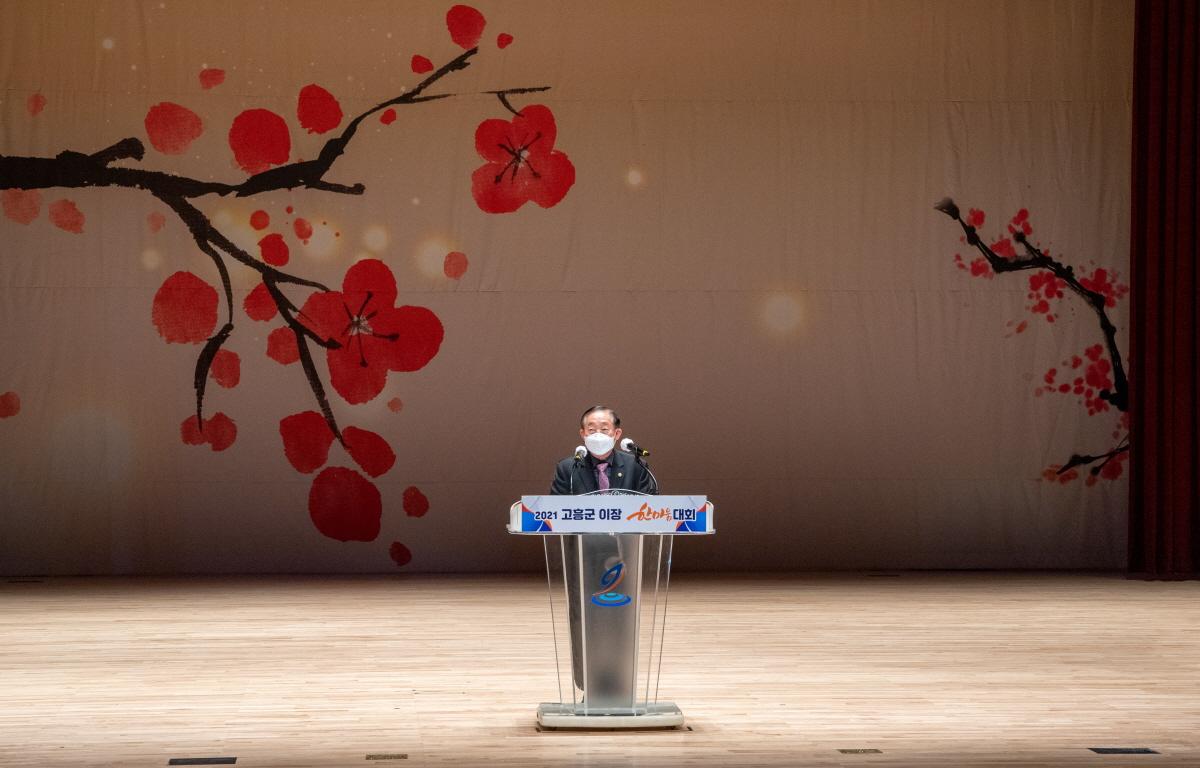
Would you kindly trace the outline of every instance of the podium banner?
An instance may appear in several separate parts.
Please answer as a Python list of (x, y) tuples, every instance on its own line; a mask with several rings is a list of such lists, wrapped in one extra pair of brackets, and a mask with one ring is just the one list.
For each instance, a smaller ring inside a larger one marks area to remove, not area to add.
[(573, 496), (565, 495), (525, 496), (511, 508), (508, 529), (511, 533), (542, 534), (617, 533), (626, 534), (715, 534), (714, 509), (705, 496), (588, 494)]

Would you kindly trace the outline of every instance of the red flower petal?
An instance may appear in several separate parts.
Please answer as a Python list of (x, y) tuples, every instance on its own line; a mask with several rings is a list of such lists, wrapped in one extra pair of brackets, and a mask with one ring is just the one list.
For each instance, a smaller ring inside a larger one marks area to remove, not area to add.
[(162, 102), (151, 107), (144, 118), (144, 125), (151, 144), (159, 151), (165, 154), (176, 155), (184, 153), (193, 141), (203, 133), (203, 123), (200, 117), (187, 108), (173, 102)]
[(379, 491), (372, 483), (353, 470), (341, 467), (330, 467), (321, 471), (314, 480), (310, 491), (308, 505), (311, 519), (318, 530), (325, 536), (341, 541), (372, 541), (379, 535), (382, 505)]
[(303, 218), (297, 218), (293, 224), (293, 230), (298, 238), (307, 244), (313, 233), (313, 228), (310, 222)]
[(204, 432), (213, 451), (223, 451), (235, 443), (237, 432), (236, 424), (225, 413), (218, 412), (211, 418), (205, 421)]
[(403, 407), (403, 401), (398, 397), (393, 397), (388, 401), (387, 406), (392, 413), (398, 413), (402, 411)]
[(217, 320), (218, 295), (216, 290), (206, 282), (190, 272), (180, 271), (168, 277), (159, 288), (153, 300), (152, 319), (161, 337), (169, 343), (199, 343), (204, 341), (213, 333)]
[(18, 414), (20, 410), (20, 399), (17, 393), (13, 391), (8, 391), (0, 395), (0, 418), (9, 418)]
[(452, 41), (464, 49), (468, 49), (477, 45), (486, 25), (486, 21), (484, 17), (479, 11), (472, 7), (464, 5), (455, 5), (449, 9), (446, 15), (446, 22)]
[(257, 210), (250, 216), (250, 225), (256, 230), (262, 230), (269, 226), (270, 220), (269, 214), (262, 210)]
[(411, 60), (411, 67), (413, 72), (417, 74), (423, 74), (433, 70), (433, 63), (427, 58), (420, 55), (414, 55)]
[(244, 170), (253, 174), (287, 162), (291, 148), (290, 133), (286, 123), (279, 115), (264, 109), (250, 109), (242, 112), (235, 118), (229, 132), (228, 143), (233, 151), (236, 164)]
[[(347, 305), (342, 293), (331, 291), (312, 294), (306, 300), (302, 308), (300, 316), (307, 327), (320, 337), (327, 340), (339, 337), (347, 322)], [(355, 307), (349, 310), (354, 312)]]
[(468, 257), (463, 253), (457, 251), (448, 253), (444, 260), (443, 269), (444, 273), (448, 278), (457, 280), (464, 276), (468, 268)]
[(302, 473), (311, 473), (325, 464), (334, 436), (322, 414), (315, 411), (307, 411), (286, 417), (280, 421), (279, 430), (283, 440), (285, 456), (295, 469)]
[(279, 363), (285, 365), (297, 362), (299, 358), (299, 351), (295, 335), (291, 327), (282, 327), (274, 330), (268, 335), (267, 356)]
[(355, 305), (350, 307), (351, 311), (356, 311), (370, 292), (372, 299), (371, 307), (392, 307), (397, 297), (397, 287), (392, 271), (379, 259), (365, 259), (356, 263), (349, 268), (343, 281), (343, 291), (348, 301)]
[(396, 111), (392, 107), (380, 114), (380, 122), (385, 125), (390, 125), (396, 120)]
[(208, 443), (213, 451), (223, 451), (232, 445), (236, 438), (237, 431), (235, 423), (223, 413), (218, 412), (211, 418), (204, 421), (201, 429), (195, 416), (189, 416), (181, 425), (181, 436), (184, 443), (191, 445), (201, 445)]
[(343, 399), (352, 404), (360, 404), (370, 401), (381, 393), (386, 383), (388, 367), (379, 363), (362, 365), (357, 339), (362, 337), (355, 336), (349, 346), (327, 352), (327, 363), (329, 368), (331, 384)]
[(266, 263), (275, 266), (285, 266), (289, 260), (289, 249), (281, 234), (273, 233), (262, 238), (258, 243), (262, 260)]
[(78, 234), (82, 233), (85, 221), (85, 216), (78, 208), (74, 202), (66, 199), (61, 199), (49, 204), (48, 209), (48, 217), (55, 226), (66, 231)]
[(498, 48), (503, 49), (512, 43), (514, 39), (512, 35), (507, 33), (500, 33), (497, 37), (497, 41), (496, 43)]
[(297, 117), (302, 127), (310, 133), (324, 133), (336, 127), (341, 121), (343, 117), (343, 112), (336, 98), (325, 89), (315, 84), (309, 84), (302, 88), (299, 95), (297, 110)]
[(389, 549), (389, 555), (397, 566), (403, 566), (409, 563), (412, 558), (412, 553), (405, 545), (395, 540), (391, 545)]
[(39, 190), (5, 189), (0, 197), (0, 202), (6, 217), (20, 224), (30, 224), (39, 214), (42, 200)]
[(538, 169), (540, 176), (536, 184), (531, 184), (529, 190), (530, 194), (529, 198), (543, 208), (549, 208), (561, 201), (575, 181), (575, 168), (567, 156), (563, 153), (555, 151), (550, 154), (548, 158), (540, 163)]
[(26, 101), (26, 109), (30, 115), (35, 117), (42, 112), (47, 103), (47, 99), (42, 93), (38, 92), (30, 95)]
[(351, 426), (345, 428), (342, 432), (346, 447), (351, 456), (367, 474), (373, 477), (377, 477), (387, 472), (394, 464), (396, 456), (385, 439), (376, 433)]
[(196, 416), (192, 415), (183, 421), (180, 428), (182, 441), (186, 444), (191, 445), (202, 445), (208, 442), (206, 436), (200, 431), (199, 424)]
[(415, 486), (409, 486), (403, 493), (403, 507), (407, 515), (411, 517), (422, 517), (428, 512), (430, 505), (427, 497)]
[(243, 303), (244, 312), (253, 320), (260, 321), (270, 321), (277, 313), (277, 306), (265, 284), (260, 282), (246, 297)]
[(387, 368), (393, 371), (408, 372), (419, 370), (435, 357), (444, 338), (444, 327), (436, 314), (424, 307), (406, 305), (393, 309), (381, 310), (372, 321), (375, 331), (384, 334), (396, 334), (396, 342), (379, 339), (371, 339), (372, 344), (371, 351), (387, 360)]
[(202, 89), (207, 90), (217, 86), (224, 82), (226, 74), (223, 69), (215, 68), (206, 68), (201, 70), (198, 76)]
[(225, 388), (235, 387), (240, 382), (240, 358), (236, 353), (225, 349), (221, 349), (216, 352), (209, 370), (209, 374), (217, 384)]

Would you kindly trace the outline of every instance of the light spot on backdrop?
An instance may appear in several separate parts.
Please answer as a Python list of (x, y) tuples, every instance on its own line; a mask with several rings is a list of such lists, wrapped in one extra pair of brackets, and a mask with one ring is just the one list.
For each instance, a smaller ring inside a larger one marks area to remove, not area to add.
[(146, 248), (141, 255), (140, 262), (143, 268), (148, 271), (154, 271), (160, 268), (162, 264), (162, 255), (156, 248)]
[(644, 172), (639, 168), (635, 166), (631, 166), (626, 173), (625, 181), (628, 186), (635, 189), (642, 187), (646, 181)]
[(222, 208), (217, 210), (213, 216), (212, 220), (217, 229), (226, 235), (233, 243), (253, 256), (257, 258), (259, 251), (257, 244), (264, 234), (256, 231), (250, 226), (250, 213), (227, 208)]
[(761, 319), (768, 330), (776, 334), (789, 335), (798, 331), (802, 322), (802, 309), (799, 301), (794, 295), (780, 293), (769, 296), (763, 303), (761, 309)]
[(367, 227), (362, 236), (362, 244), (369, 250), (376, 253), (382, 252), (390, 242), (390, 238), (388, 230), (383, 225), (372, 225)]
[(339, 230), (334, 224), (326, 222), (312, 224), (312, 232), (303, 247), (306, 254), (318, 261), (324, 261), (335, 255), (339, 249), (341, 240), (338, 234)]
[(111, 50), (115, 47), (115, 43), (113, 38), (104, 38), (101, 42), (101, 47), (105, 50)]

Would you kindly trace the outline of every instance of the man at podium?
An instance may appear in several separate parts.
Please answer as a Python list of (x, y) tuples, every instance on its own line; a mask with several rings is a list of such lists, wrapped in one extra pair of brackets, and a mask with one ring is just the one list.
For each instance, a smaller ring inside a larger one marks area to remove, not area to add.
[[(621, 711), (632, 706), (634, 695), (634, 668), (630, 661), (636, 654), (636, 617), (632, 609), (599, 606), (588, 598), (606, 591), (606, 575), (641, 572), (641, 546), (636, 535), (567, 536), (563, 543), (564, 572), (568, 593), (574, 597), (568, 601), (574, 680), (594, 712)], [(610, 406), (594, 405), (581, 414), (580, 432), (584, 445), (571, 457), (558, 462), (551, 488), (552, 495), (624, 492), (657, 493), (657, 485), (647, 467), (632, 454), (617, 448), (622, 436), (619, 416)]]
[(580, 434), (586, 450), (577, 452), (575, 456), (564, 459), (557, 464), (550, 492), (554, 495), (574, 495), (603, 490), (632, 490), (644, 493), (657, 493), (656, 483), (648, 469), (631, 454), (617, 449), (622, 436), (621, 421), (617, 413), (609, 406), (596, 405), (587, 409), (581, 416)]

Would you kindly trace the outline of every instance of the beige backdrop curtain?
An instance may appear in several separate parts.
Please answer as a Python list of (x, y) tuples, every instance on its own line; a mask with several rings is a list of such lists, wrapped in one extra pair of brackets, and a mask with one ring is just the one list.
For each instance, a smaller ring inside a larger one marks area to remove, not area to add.
[[(309, 514), (314, 474), (298, 472), (285, 455), (279, 420), (318, 407), (298, 363), (284, 367), (266, 355), (273, 323), (249, 320), (241, 306), (260, 280), (254, 269), (231, 265), (235, 328), (224, 346), (241, 360), (237, 387), (207, 386), (205, 408), (235, 421), (237, 438), (225, 451), (183, 442), (180, 424), (195, 412), (196, 344), (166, 344), (151, 319), (156, 294), (169, 275), (185, 269), (221, 290), (218, 272), (173, 210), (141, 189), (43, 188), (37, 217), (23, 224), (18, 196), (0, 220), (0, 391), (19, 398), (18, 410), (0, 419), (0, 573), (375, 572), (399, 567), (440, 571), (536, 569), (541, 548), (502, 531), (509, 501), (548, 488), (554, 462), (577, 445), (576, 417), (594, 401), (617, 405), (628, 435), (649, 447), (663, 489), (707, 494), (717, 502), (718, 536), (681, 545), (675, 561), (683, 568), (1120, 568), (1125, 550), (1126, 478), (1047, 480), (1042, 473), (1074, 454), (1108, 451), (1122, 426), (1115, 410), (1090, 416), (1076, 393), (1043, 392), (1045, 377), (1101, 340), (1094, 315), (1071, 295), (1054, 300), (1054, 323), (1033, 310), (1027, 273), (972, 278), (961, 229), (931, 207), (944, 195), (987, 213), (979, 233), (991, 244), (1025, 208), (1037, 243), (1081, 271), (1127, 274), (1132, 3), (1084, 1), (541, 2), (477, 3), (488, 22), (471, 65), (435, 86), (458, 97), (397, 106), (394, 122), (368, 117), (327, 179), (366, 187), (360, 196), (300, 187), (248, 197), (209, 195), (191, 200), (205, 217), (254, 256), (265, 231), (284, 236), (291, 270), (338, 291), (355, 262), (379, 258), (396, 277), (399, 305), (428, 307), (445, 327), (439, 352), (420, 370), (391, 372), (377, 397), (351, 404), (332, 388), (323, 352), (315, 360), (337, 422), (378, 433), (397, 455), (393, 467), (374, 479), (383, 511), (374, 540), (342, 542), (321, 533)], [(291, 160), (314, 159), (327, 138), (298, 123), (297, 94), (310, 83), (329, 91), (348, 119), (419, 84), (412, 57), (426, 56), (435, 69), (463, 52), (448, 36), (444, 3), (38, 2), (0, 3), (0, 155), (26, 157), (95, 152), (129, 136), (144, 141), (146, 158), (116, 164), (235, 184), (247, 178), (228, 145), (229, 126), (247, 109), (270, 109), (290, 124)], [(550, 87), (510, 97), (514, 108), (546, 104), (577, 177), (560, 203), (499, 214), (483, 212), (471, 193), (479, 124), (514, 118), (489, 90)], [(168, 101), (200, 116), (204, 129), (181, 154), (163, 154), (147, 141), (147, 111)], [(68, 199), (85, 218), (79, 233), (55, 225), (51, 204)], [(367, 473), (335, 442), (327, 465)], [(450, 277), (448, 253), (465, 255), (466, 272)], [(1110, 309), (1125, 344), (1124, 301)], [(293, 225), (301, 217), (315, 228), (306, 245)], [(224, 82), (205, 88), (200, 73), (217, 68)], [(256, 210), (272, 220), (266, 231), (251, 225)]]

